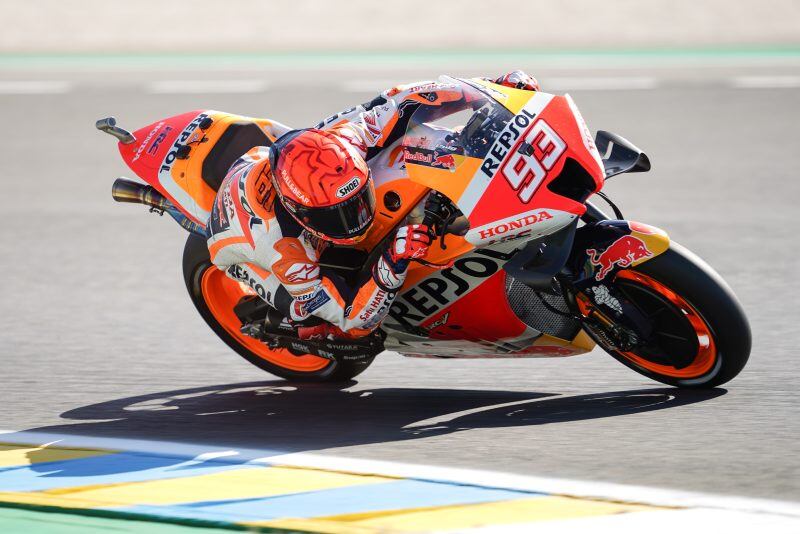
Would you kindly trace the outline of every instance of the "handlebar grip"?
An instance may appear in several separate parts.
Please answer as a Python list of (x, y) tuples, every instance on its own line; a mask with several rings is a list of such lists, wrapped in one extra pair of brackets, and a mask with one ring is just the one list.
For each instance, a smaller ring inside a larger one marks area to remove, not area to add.
[(442, 199), (441, 194), (436, 191), (431, 191), (424, 208), (425, 215), (421, 223), (432, 229), (434, 224), (441, 221), (443, 217), (439, 214), (442, 204)]

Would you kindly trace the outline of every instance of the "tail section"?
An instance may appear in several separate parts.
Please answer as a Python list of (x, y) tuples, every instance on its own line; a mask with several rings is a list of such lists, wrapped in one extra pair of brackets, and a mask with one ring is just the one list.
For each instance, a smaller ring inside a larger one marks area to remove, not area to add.
[(213, 201), (214, 191), (196, 180), (192, 180), (181, 163), (188, 163), (193, 145), (204, 143), (205, 131), (213, 122), (210, 111), (193, 111), (164, 119), (136, 131), (133, 135), (139, 142), (127, 144), (119, 143), (119, 150), (127, 165), (140, 177), (166, 197), (170, 202), (195, 223), (204, 225), (210, 213), (210, 206)]
[(194, 223), (204, 227), (209, 216), (217, 190), (231, 164), (243, 154), (256, 146), (270, 146), (275, 139), (274, 130), (280, 125), (264, 119), (256, 119), (210, 110), (197, 110), (164, 119), (133, 132), (134, 142), (119, 142), (119, 150), (126, 163), (137, 175), (154, 188), (184, 215)]

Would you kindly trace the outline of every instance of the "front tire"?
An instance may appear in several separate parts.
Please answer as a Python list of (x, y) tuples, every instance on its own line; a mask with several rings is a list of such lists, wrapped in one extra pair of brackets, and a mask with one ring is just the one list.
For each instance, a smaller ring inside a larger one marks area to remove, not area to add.
[(348, 381), (365, 370), (375, 358), (356, 361), (334, 361), (312, 355), (297, 356), (284, 349), (272, 349), (263, 343), (240, 332), (241, 322), (232, 310), (241, 298), (250, 294), (250, 289), (232, 279), (211, 263), (206, 242), (202, 237), (192, 234), (187, 239), (183, 256), (183, 272), (187, 290), (193, 303), (204, 320), (223, 342), (252, 364), (270, 373), (287, 380), (313, 382), (335, 382)]
[[(673, 328), (677, 321), (689, 326), (689, 337), (696, 336), (693, 340), (692, 351), (696, 348), (696, 354), (688, 353), (688, 361), (677, 367), (658, 361), (641, 349), (623, 352), (609, 347), (607, 341), (587, 328), (587, 333), (613, 357), (628, 367), (656, 381), (683, 388), (711, 388), (727, 382), (737, 376), (747, 363), (751, 348), (751, 330), (743, 310), (732, 290), (708, 264), (685, 248), (672, 242), (668, 250), (654, 258), (635, 267), (618, 271), (609, 285), (636, 304), (636, 298), (649, 301), (649, 306), (660, 297), (678, 318), (672, 322)], [(662, 344), (681, 348), (680, 342), (667, 339)], [(687, 358), (685, 353), (679, 357)]]

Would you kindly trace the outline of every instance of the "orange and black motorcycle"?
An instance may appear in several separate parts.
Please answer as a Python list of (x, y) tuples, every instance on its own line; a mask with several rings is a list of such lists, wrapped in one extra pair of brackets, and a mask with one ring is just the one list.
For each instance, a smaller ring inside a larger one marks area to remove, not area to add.
[[(512, 89), (482, 79), (440, 78), (461, 92), (462, 98), (436, 106), (419, 106), (409, 119), (406, 134), (386, 150), (391, 174), (374, 173), (377, 200), (376, 221), (358, 248), (329, 247), (320, 262), (348, 279), (355, 279), (376, 260), (376, 252), (401, 223), (423, 221), (433, 226), (438, 238), (428, 258), (432, 264), (453, 264), (445, 270), (416, 262), (380, 329), (370, 338), (320, 341), (299, 340), (293, 327), (259, 297), (259, 285), (231, 278), (210, 263), (204, 231), (215, 193), (233, 161), (254, 146), (270, 146), (281, 132), (276, 122), (203, 109), (163, 119), (132, 133), (118, 127), (112, 117), (98, 121), (97, 128), (117, 137), (123, 159), (145, 184), (121, 178), (114, 183), (113, 196), (117, 201), (142, 203), (171, 216), (190, 232), (183, 255), (183, 269), (188, 293), (205, 321), (231, 348), (259, 367), (284, 378), (303, 380), (346, 380), (363, 371), (384, 348), (410, 356), (449, 358), (507, 358), (567, 356), (590, 352), (596, 344), (626, 366), (657, 381), (681, 387), (711, 387), (731, 380), (744, 368), (750, 354), (751, 336), (747, 318), (732, 291), (712, 268), (652, 225), (626, 220), (601, 191), (605, 180), (620, 173), (648, 171), (649, 158), (624, 138), (601, 130), (593, 138), (571, 97)], [(590, 200), (594, 195), (609, 201), (615, 216), (606, 215)]]

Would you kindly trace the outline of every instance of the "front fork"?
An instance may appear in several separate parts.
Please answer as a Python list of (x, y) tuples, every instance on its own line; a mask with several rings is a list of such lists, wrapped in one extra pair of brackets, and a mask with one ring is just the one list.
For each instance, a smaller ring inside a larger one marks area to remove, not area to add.
[[(651, 321), (640, 308), (629, 301), (614, 282), (621, 271), (641, 264), (665, 252), (669, 247), (670, 239), (663, 230), (641, 223), (619, 219), (612, 219), (591, 203), (587, 202), (587, 210), (582, 219), (586, 224), (576, 230), (569, 258), (557, 278), (572, 312), (594, 336), (602, 339), (610, 348), (626, 352), (640, 345), (651, 334)], [(611, 203), (616, 215), (620, 215), (618, 209)]]
[(607, 347), (625, 352), (630, 351), (639, 346), (648, 329), (647, 319), (638, 308), (627, 302), (625, 298), (614, 287), (605, 284), (585, 287), (581, 289), (577, 287), (569, 280), (561, 279), (560, 282), (568, 305), (573, 314), (594, 337), (602, 339)]

